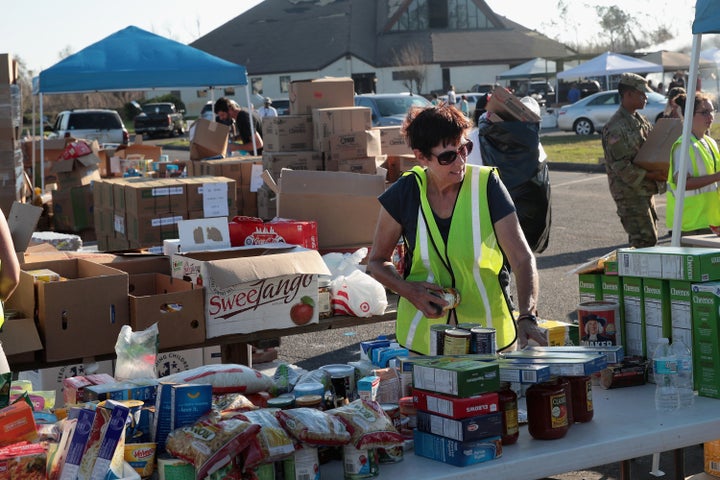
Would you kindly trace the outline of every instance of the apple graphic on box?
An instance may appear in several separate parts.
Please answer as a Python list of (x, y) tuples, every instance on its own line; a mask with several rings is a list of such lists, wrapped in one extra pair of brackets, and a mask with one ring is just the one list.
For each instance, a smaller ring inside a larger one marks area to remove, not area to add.
[(292, 306), (290, 312), (290, 319), (297, 325), (304, 325), (312, 320), (314, 312), (314, 302), (312, 298), (308, 296), (303, 296), (300, 300), (300, 302)]

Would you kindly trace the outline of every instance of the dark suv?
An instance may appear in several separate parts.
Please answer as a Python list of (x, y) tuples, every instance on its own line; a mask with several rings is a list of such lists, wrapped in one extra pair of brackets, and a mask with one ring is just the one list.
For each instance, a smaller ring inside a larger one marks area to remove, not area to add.
[(96, 140), (101, 144), (129, 144), (129, 135), (118, 113), (114, 110), (94, 109), (61, 111), (56, 118), (52, 128), (52, 132), (47, 138), (60, 138), (71, 137), (89, 140)]

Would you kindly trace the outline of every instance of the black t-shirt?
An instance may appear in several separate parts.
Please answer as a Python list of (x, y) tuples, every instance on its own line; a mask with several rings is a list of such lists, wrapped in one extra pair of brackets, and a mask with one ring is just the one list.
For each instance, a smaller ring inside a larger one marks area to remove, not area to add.
[[(402, 225), (403, 235), (407, 244), (408, 252), (412, 252), (415, 246), (418, 214), (418, 210), (420, 203), (420, 190), (413, 175), (408, 175), (400, 178), (387, 190), (379, 196), (380, 203), (395, 220)], [(497, 175), (490, 175), (488, 182), (487, 195), (487, 200), (491, 218), (493, 224), (510, 214), (516, 211), (514, 204), (509, 193)], [(452, 218), (442, 219), (435, 215), (435, 219), (443, 239), (447, 242)]]
[[(252, 137), (250, 125), (248, 120), (249, 118), (249, 114), (245, 109), (238, 112), (235, 122), (235, 138), (240, 140), (243, 143), (252, 143)], [(262, 139), (262, 123), (253, 115), (254, 128)], [(262, 149), (258, 149), (258, 154), (262, 154)]]

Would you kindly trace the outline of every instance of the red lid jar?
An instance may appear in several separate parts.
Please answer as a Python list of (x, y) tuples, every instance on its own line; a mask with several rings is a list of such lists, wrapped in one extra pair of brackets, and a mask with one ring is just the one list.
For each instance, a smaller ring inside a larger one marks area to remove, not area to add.
[(526, 392), (526, 397), (528, 420), (528, 430), (531, 436), (536, 439), (547, 440), (561, 438), (565, 436), (569, 428), (568, 417), (568, 400), (564, 385), (555, 380), (531, 385)]

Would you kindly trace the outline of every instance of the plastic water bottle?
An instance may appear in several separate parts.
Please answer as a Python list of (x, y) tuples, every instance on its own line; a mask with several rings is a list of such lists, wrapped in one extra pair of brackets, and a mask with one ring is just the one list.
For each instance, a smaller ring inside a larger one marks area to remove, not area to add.
[(672, 352), (667, 338), (660, 338), (653, 356), (654, 379), (656, 384), (655, 401), (656, 410), (664, 412), (670, 412), (679, 409), (680, 401), (676, 384), (677, 370), (677, 360)]
[(677, 371), (676, 386), (678, 391), (680, 408), (692, 406), (694, 402), (693, 367), (692, 355), (690, 350), (680, 338), (672, 340), (671, 349), (677, 360)]

